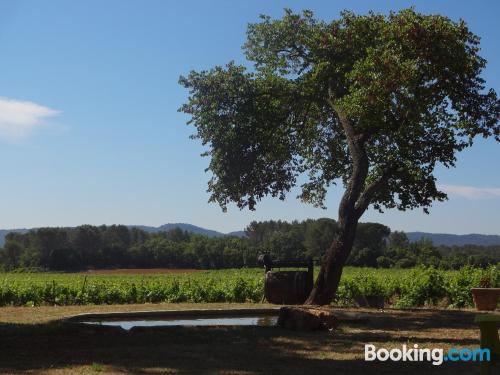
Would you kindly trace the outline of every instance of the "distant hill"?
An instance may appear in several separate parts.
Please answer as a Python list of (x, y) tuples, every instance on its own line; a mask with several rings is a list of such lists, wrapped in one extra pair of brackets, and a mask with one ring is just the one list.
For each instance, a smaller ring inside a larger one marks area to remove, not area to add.
[(177, 228), (179, 228), (185, 231), (192, 233), (203, 235), (210, 237), (220, 237), (225, 235), (225, 234), (217, 231), (204, 228), (190, 224), (186, 223), (169, 223), (157, 227), (137, 225), (132, 225), (128, 227), (134, 227), (145, 231), (150, 233), (154, 233), (164, 231), (168, 231)]
[(227, 236), (242, 237), (246, 237), (247, 235), (245, 231), (234, 231), (226, 234)]
[(192, 233), (203, 235), (210, 237), (234, 236), (237, 237), (245, 237), (246, 233), (243, 231), (235, 231), (227, 233), (224, 233), (213, 230), (208, 229), (190, 224), (186, 223), (168, 223), (158, 227), (135, 225), (128, 227), (134, 227), (143, 230), (147, 232), (154, 233), (162, 231), (168, 231), (177, 228), (179, 228), (185, 231)]
[(437, 246), (441, 245), (452, 246), (475, 245), (487, 246), (496, 245), (500, 245), (500, 235), (467, 234), (465, 235), (447, 234), (437, 233), (415, 232), (407, 232), (406, 234), (410, 242), (414, 242), (422, 238), (427, 238), (432, 240), (433, 244)]

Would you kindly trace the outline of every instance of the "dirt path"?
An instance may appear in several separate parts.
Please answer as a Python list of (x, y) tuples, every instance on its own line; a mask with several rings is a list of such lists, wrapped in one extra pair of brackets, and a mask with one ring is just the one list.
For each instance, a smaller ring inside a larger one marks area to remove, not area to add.
[(199, 272), (203, 272), (203, 270), (197, 269), (183, 269), (161, 268), (153, 268), (149, 269), (137, 268), (128, 268), (126, 269), (102, 269), (88, 270), (83, 272), (79, 272), (80, 274), (95, 275), (136, 275), (175, 274), (190, 273)]

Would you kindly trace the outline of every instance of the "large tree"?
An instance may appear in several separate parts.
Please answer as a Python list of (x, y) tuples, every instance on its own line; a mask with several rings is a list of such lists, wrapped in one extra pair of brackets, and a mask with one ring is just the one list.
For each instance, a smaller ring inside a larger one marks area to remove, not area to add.
[(397, 13), (358, 15), (344, 11), (340, 18), (329, 22), (317, 20), (309, 10), (296, 15), (288, 9), (280, 20), (262, 16), (259, 23), (249, 25), (244, 49), (247, 59), (255, 63), (252, 69), (232, 63), (206, 71), (193, 71), (179, 81), (189, 91), (189, 101), (179, 109), (192, 117), (189, 122), (197, 128), (194, 138), (199, 138), (208, 149), (205, 155), (211, 158), (208, 170), (212, 173), (208, 187), (211, 199), (225, 209), (228, 203), (235, 202), (239, 208), (254, 209), (257, 202), (267, 195), (283, 199), (294, 186), (300, 185), (300, 199), (323, 208), (328, 187), (341, 182), (345, 189), (338, 211), (337, 229), (307, 303), (324, 304), (331, 302), (337, 288), (345, 262), (352, 248), (358, 221), (370, 204), (377, 210), (396, 208), (402, 210), (422, 207), (426, 213), (433, 201), (446, 199), (446, 194), (436, 187), (434, 172), (438, 164), (454, 168), (457, 153), (470, 146), (476, 136), (500, 138), (499, 116), (500, 106), (495, 91), (486, 89), (481, 74), (486, 62), (479, 54), (479, 37), (470, 32), (464, 21), (455, 22), (441, 15), (425, 15), (408, 8)]

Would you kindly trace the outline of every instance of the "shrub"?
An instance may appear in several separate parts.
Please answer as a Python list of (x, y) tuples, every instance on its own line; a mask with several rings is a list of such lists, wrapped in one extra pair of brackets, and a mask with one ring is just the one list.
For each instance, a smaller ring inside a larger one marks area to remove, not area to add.
[(395, 306), (399, 308), (409, 308), (418, 306), (431, 305), (436, 304), (438, 300), (446, 296), (445, 282), (442, 271), (439, 271), (432, 267), (428, 268), (418, 268), (411, 271), (403, 280), (400, 288), (401, 294)]

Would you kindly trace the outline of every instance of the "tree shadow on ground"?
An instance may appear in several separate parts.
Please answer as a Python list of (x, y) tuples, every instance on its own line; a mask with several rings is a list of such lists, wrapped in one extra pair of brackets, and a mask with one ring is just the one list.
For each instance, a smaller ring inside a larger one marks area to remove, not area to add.
[[(434, 366), (430, 363), (368, 362), (363, 361), (364, 342), (374, 342), (395, 341), (391, 334), (367, 336), (352, 334), (345, 332), (294, 332), (272, 327), (181, 327), (133, 329), (127, 332), (115, 327), (87, 326), (73, 324), (49, 323), (37, 325), (0, 324), (0, 373), (10, 373), (48, 369), (62, 369), (74, 366), (86, 366), (96, 363), (105, 365), (107, 370), (139, 374), (149, 374), (159, 369), (164, 373), (169, 371), (186, 374), (206, 373), (285, 374), (370, 374), (374, 373), (393, 374), (468, 374), (478, 372), (478, 364), (464, 363), (447, 363), (441, 366)], [(380, 321), (371, 320), (365, 327), (370, 330), (372, 324), (383, 327)], [(471, 343), (459, 341), (462, 345)], [(445, 337), (440, 342), (448, 342)], [(446, 319), (440, 326), (446, 325)]]
[(427, 310), (421, 309), (393, 310), (375, 311), (377, 310), (368, 311), (354, 312), (350, 309), (333, 309), (334, 314), (355, 324), (357, 319), (363, 325), (369, 324), (370, 328), (404, 328), (410, 330), (416, 330), (438, 328), (469, 329), (474, 326), (473, 321), (478, 312), (472, 311), (448, 310)]

